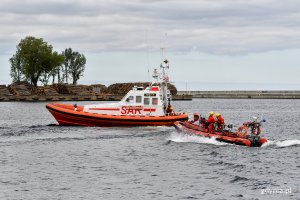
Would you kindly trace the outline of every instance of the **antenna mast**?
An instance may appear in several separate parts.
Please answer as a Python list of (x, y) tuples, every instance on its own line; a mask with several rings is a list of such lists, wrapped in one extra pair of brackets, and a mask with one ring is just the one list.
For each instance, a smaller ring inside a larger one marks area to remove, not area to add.
[(165, 47), (161, 47), (160, 50), (161, 48), (162, 60), (164, 59), (164, 53)]
[(150, 73), (150, 69), (149, 56), (149, 49), (148, 34), (148, 29), (146, 32), (146, 37), (147, 51), (147, 62), (148, 72), (148, 76), (149, 88), (151, 84), (150, 76), (151, 77)]
[(164, 52), (165, 48), (163, 47), (161, 47), (162, 54), (162, 58), (163, 62), (161, 63), (160, 67), (162, 70), (161, 84), (163, 96), (164, 105), (166, 106), (168, 105), (168, 101), (170, 101), (170, 97), (168, 91), (168, 86), (169, 78), (167, 73), (167, 69), (169, 69), (169, 61), (165, 58), (164, 57)]

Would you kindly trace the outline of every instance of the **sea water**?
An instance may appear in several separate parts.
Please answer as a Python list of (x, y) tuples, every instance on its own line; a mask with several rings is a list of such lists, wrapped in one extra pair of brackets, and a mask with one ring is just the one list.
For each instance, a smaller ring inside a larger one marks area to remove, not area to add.
[[(225, 119), (225, 123), (234, 125), (234, 130), (244, 122), (251, 120), (253, 116), (266, 120), (262, 128), (262, 136), (269, 138), (268, 142), (261, 147), (251, 148), (224, 143), (211, 139), (179, 133), (172, 127), (142, 127), (120, 128), (88, 127), (66, 127), (58, 126), (56, 121), (46, 109), (44, 103), (4, 102), (0, 103), (0, 199), (136, 199), (300, 199), (300, 193), (300, 100), (231, 100), (195, 99), (191, 101), (184, 101), (172, 102), (175, 109), (180, 112), (186, 112), (191, 115), (196, 111), (206, 118), (209, 111), (220, 112)], [(87, 104), (96, 102), (76, 102), (80, 104)]]

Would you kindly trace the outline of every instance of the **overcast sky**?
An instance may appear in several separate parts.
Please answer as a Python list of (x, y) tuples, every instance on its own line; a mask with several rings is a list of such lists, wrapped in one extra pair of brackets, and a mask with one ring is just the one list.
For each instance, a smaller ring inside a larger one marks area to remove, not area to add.
[(102, 83), (132, 81), (148, 81), (147, 73), (148, 67), (153, 68), (159, 66), (161, 60), (160, 47), (166, 47), (166, 55), (170, 61), (170, 79), (182, 89), (186, 85), (188, 89), (300, 89), (300, 0), (158, 0), (130, 0), (126, 1), (108, 0), (21, 0), (0, 0), (0, 84), (8, 84), (11, 80), (9, 74), (9, 64), (8, 60), (14, 53), (20, 40), (28, 35), (41, 38), (53, 46), (55, 50), (60, 52), (69, 47), (84, 54), (87, 58), (86, 72), (80, 83)]

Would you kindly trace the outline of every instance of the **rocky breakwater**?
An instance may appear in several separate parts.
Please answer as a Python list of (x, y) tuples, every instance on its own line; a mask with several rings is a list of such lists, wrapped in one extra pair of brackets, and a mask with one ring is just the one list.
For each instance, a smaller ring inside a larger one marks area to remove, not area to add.
[[(119, 83), (113, 84), (107, 87), (101, 84), (89, 85), (76, 85), (60, 84), (56, 84), (45, 86), (39, 86), (35, 87), (27, 82), (25, 81), (20, 81), (7, 86), (5, 85), (0, 85), (0, 101), (117, 101), (121, 99), (132, 87), (137, 86), (147, 87), (150, 83)], [(176, 96), (177, 90), (174, 85), (170, 84), (169, 87), (172, 94), (174, 98), (181, 99)]]
[(2, 100), (2, 101), (6, 99), (8, 99), (13, 96), (10, 92), (8, 88), (7, 89), (6, 85), (0, 85), (0, 100)]
[[(98, 93), (93, 91), (94, 86), (79, 85), (73, 86), (75, 85), (61, 84), (56, 84), (45, 86), (41, 86), (35, 87), (27, 82), (25, 81), (20, 81), (7, 86), (5, 85), (0, 85), (0, 101), (60, 101), (65, 100), (63, 101), (84, 100), (108, 100), (109, 97), (104, 95), (100, 92)], [(96, 88), (102, 88), (106, 89), (106, 86), (98, 84)]]

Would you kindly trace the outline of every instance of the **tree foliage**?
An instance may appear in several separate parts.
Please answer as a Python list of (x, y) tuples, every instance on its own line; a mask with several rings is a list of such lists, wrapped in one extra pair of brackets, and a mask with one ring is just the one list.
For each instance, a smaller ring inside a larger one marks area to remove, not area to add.
[(10, 74), (13, 80), (13, 82), (18, 81), (26, 80), (31, 82), (35, 87), (40, 80), (44, 85), (48, 84), (50, 78), (53, 77), (52, 82), (53, 84), (56, 76), (57, 76), (59, 84), (64, 82), (68, 83), (69, 77), (71, 77), (73, 84), (77, 84), (77, 82), (82, 75), (85, 69), (86, 59), (84, 55), (74, 51), (70, 48), (65, 49), (60, 55), (55, 51), (53, 51), (53, 47), (46, 42), (41, 38), (37, 38), (29, 36), (20, 41), (20, 42), (17, 46), (17, 51), (9, 60), (11, 67), (11, 72)]
[(22, 71), (21, 60), (18, 52), (16, 52), (16, 54), (11, 58), (9, 60), (11, 66), (11, 70), (10, 74), (13, 80), (13, 82), (20, 81), (23, 79), (24, 79), (23, 73)]
[(30, 80), (33, 85), (36, 86), (39, 79), (45, 84), (47, 84), (50, 76), (54, 74), (52, 73), (62, 64), (64, 59), (63, 55), (59, 55), (57, 52), (53, 51), (53, 47), (46, 42), (44, 42), (42, 38), (37, 38), (29, 36), (21, 40), (17, 47), (16, 54), (10, 59), (11, 67), (11, 74), (14, 81), (21, 76), (18, 76), (19, 68), (26, 80)]
[(68, 48), (61, 54), (64, 55), (63, 72), (65, 81), (66, 79), (66, 83), (68, 83), (69, 74), (72, 78), (73, 83), (75, 86), (82, 75), (83, 77), (83, 73), (85, 69), (86, 59), (84, 55), (72, 50), (71, 48)]
[(41, 74), (41, 76), (40, 81), (46, 85), (48, 84), (50, 76), (51, 77), (55, 77), (57, 74), (57, 72), (60, 67), (60, 66), (63, 62), (64, 58), (63, 56), (58, 54), (57, 52), (53, 52), (51, 57), (51, 61), (49, 62), (49, 66), (45, 68), (44, 69)]

